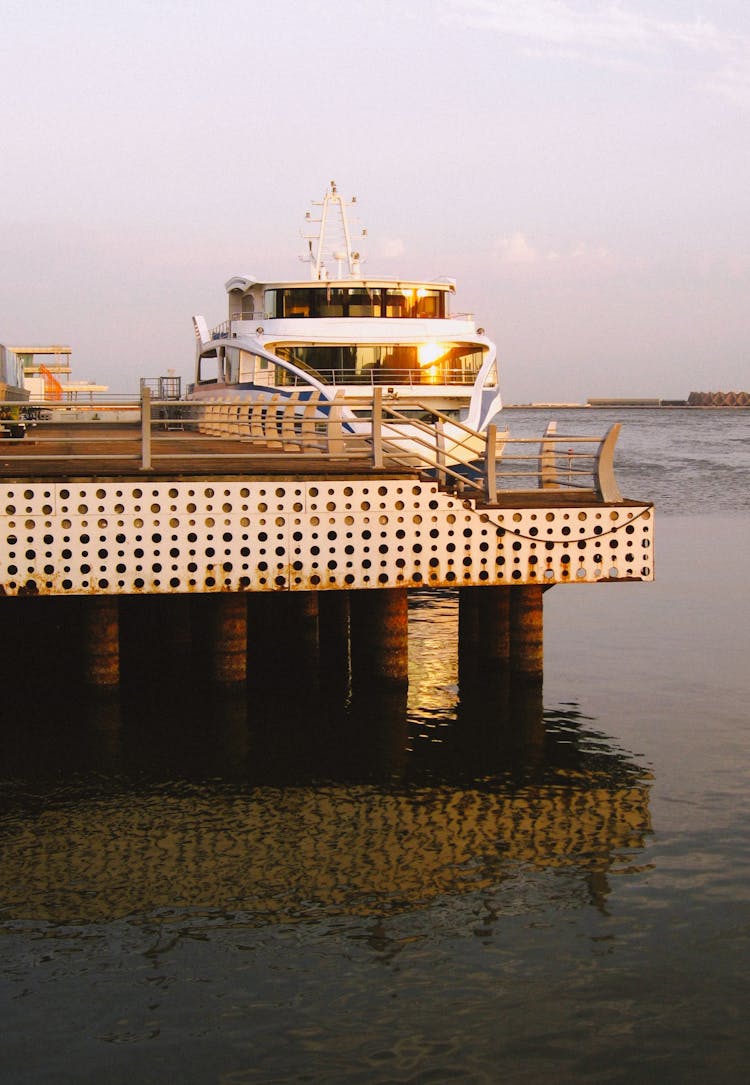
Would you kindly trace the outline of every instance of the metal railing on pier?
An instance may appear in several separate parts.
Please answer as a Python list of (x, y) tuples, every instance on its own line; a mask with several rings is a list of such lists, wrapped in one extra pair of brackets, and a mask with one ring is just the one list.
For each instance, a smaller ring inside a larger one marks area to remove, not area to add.
[(386, 399), (380, 387), (358, 399), (338, 395), (332, 399), (300, 390), (259, 397), (251, 402), (237, 397), (194, 400), (154, 399), (147, 384), (142, 387), (140, 399), (112, 399), (69, 405), (42, 402), (23, 409), (23, 416), (0, 426), (0, 476), (12, 477), (15, 464), (35, 464), (41, 476), (47, 464), (82, 469), (85, 461), (116, 462), (146, 472), (195, 459), (217, 465), (241, 462), (243, 471), (277, 456), (290, 466), (314, 459), (324, 471), (326, 464), (350, 464), (356, 471), (400, 469), (420, 472), (438, 480), (441, 486), (493, 504), (503, 495), (543, 490), (591, 494), (605, 503), (623, 500), (614, 476), (614, 449), (621, 425), (615, 424), (602, 436), (560, 435), (551, 424), (541, 437), (516, 437), (492, 423), (482, 434), (412, 398)]

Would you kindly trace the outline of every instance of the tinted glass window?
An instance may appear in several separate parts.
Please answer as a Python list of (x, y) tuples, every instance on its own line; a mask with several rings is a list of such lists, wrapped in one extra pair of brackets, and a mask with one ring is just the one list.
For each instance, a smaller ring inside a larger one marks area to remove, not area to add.
[(420, 344), (313, 345), (276, 346), (272, 349), (282, 357), (303, 369), (309, 369), (327, 381), (355, 383), (472, 384), (484, 359), (484, 350), (476, 344), (456, 344), (424, 343)]
[(265, 292), (264, 305), (269, 318), (286, 319), (299, 317), (330, 318), (360, 318), (384, 316), (398, 318), (444, 318), (448, 313), (445, 291), (426, 288), (405, 289), (395, 288), (341, 287), (331, 283), (313, 287), (298, 287), (283, 289), (270, 289)]

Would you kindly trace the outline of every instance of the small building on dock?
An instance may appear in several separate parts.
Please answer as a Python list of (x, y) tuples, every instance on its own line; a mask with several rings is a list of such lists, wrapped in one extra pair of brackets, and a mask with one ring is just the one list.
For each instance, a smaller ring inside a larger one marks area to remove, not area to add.
[(93, 400), (94, 395), (100, 395), (108, 391), (108, 386), (90, 381), (76, 381), (71, 379), (72, 372), (71, 357), (72, 351), (69, 345), (54, 344), (50, 345), (19, 345), (12, 348), (21, 365), (23, 386), (28, 393), (27, 397), (33, 402), (71, 402), (83, 397)]

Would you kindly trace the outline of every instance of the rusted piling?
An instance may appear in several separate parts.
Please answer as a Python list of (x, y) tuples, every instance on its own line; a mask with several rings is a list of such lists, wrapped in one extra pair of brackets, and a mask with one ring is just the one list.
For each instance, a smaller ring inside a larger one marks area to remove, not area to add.
[(317, 592), (307, 591), (290, 595), (288, 602), (290, 611), (291, 626), (299, 655), (312, 669), (317, 663), (319, 640), (319, 596)]
[(111, 596), (95, 596), (85, 601), (83, 612), (83, 638), (84, 679), (89, 686), (100, 688), (110, 688), (118, 686), (120, 675), (119, 622), (119, 609), (118, 598)]
[[(144, 673), (159, 673), (163, 682), (170, 684), (180, 681), (192, 664), (193, 623), (190, 608), (203, 601), (199, 598), (183, 595), (148, 595), (132, 596), (126, 595), (119, 598), (120, 639), (121, 643), (121, 676), (123, 681), (133, 680), (137, 682)], [(196, 617), (195, 626), (200, 640), (204, 635), (202, 631), (204, 607)]]
[(350, 592), (350, 620), (352, 683), (357, 686), (383, 682), (406, 687), (408, 683), (408, 599), (406, 589), (359, 590)]
[(510, 656), (510, 589), (504, 586), (492, 587), (476, 589), (478, 616), (478, 628), (480, 659), (483, 664), (494, 665), (504, 669), (508, 667)]
[(209, 597), (208, 651), (210, 675), (214, 682), (225, 685), (237, 684), (245, 681), (247, 674), (247, 597), (240, 593), (223, 593)]
[(543, 589), (541, 585), (526, 586), (509, 588), (510, 600), (510, 669), (516, 676), (541, 681), (543, 674)]
[[(298, 698), (303, 688), (309, 697), (315, 695), (319, 666), (319, 593), (309, 591), (295, 593), (283, 592), (247, 593), (248, 612), (248, 654), (247, 675), (256, 702), (259, 697)], [(295, 676), (290, 684), (290, 674)]]
[(466, 655), (467, 662), (475, 658), (479, 650), (480, 638), (479, 615), (479, 590), (467, 587), (458, 590), (458, 630), (459, 652)]
[(349, 591), (329, 591), (318, 593), (319, 670), (322, 689), (333, 698), (338, 694), (345, 697), (349, 684), (350, 653), (349, 644), (350, 626)]

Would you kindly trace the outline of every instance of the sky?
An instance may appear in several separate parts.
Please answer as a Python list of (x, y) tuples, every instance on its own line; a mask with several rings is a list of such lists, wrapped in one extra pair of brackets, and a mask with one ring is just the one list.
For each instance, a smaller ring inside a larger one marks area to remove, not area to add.
[(598, 396), (686, 397), (693, 390), (750, 390), (750, 3), (745, 0), (216, 0), (4, 0), (0, 62), (0, 343), (71, 344), (75, 378), (108, 384), (113, 392), (136, 394), (140, 378), (177, 373), (190, 380), (195, 359), (191, 315), (201, 313), (211, 326), (226, 317), (225, 281), (237, 273), (264, 279), (303, 277), (303, 215), (334, 178), (343, 194), (357, 196), (357, 216), (367, 230), (366, 275), (457, 278), (456, 311), (471, 311), (498, 345), (505, 402), (579, 401)]

